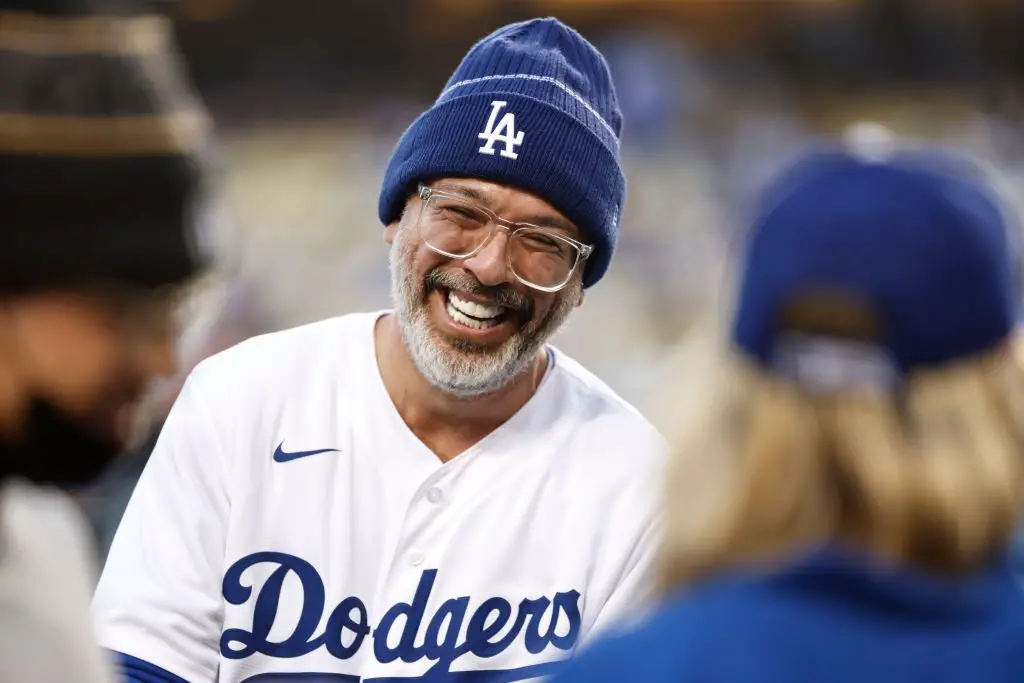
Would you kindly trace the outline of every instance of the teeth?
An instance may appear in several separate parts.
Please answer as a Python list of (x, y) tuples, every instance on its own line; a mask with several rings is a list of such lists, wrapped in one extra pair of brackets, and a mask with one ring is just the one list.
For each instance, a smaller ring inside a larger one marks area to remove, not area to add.
[(475, 329), (485, 329), (495, 325), (496, 323), (492, 321), (482, 321), (471, 318), (463, 314), (450, 303), (447, 305), (447, 311), (450, 317), (461, 325)]
[(486, 329), (497, 324), (495, 318), (501, 314), (504, 309), (500, 307), (483, 305), (463, 300), (449, 292), (447, 310), (450, 317), (461, 325), (475, 329)]
[(455, 294), (450, 292), (448, 298), (449, 304), (453, 306), (458, 310), (468, 316), (475, 318), (484, 320), (497, 317), (502, 313), (504, 309), (498, 306), (491, 306), (464, 300), (460, 298)]

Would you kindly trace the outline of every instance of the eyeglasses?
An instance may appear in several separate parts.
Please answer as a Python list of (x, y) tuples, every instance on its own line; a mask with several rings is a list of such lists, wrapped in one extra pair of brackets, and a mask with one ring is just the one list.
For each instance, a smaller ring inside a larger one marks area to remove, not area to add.
[(580, 263), (587, 260), (594, 248), (556, 232), (525, 223), (514, 223), (501, 218), (488, 209), (451, 194), (421, 185), (418, 194), (423, 202), (417, 224), (423, 241), (433, 251), (449, 258), (460, 259), (470, 258), (481, 251), (499, 228), (508, 232), (506, 255), (508, 268), (522, 284), (541, 291), (551, 293), (559, 291), (568, 284)]

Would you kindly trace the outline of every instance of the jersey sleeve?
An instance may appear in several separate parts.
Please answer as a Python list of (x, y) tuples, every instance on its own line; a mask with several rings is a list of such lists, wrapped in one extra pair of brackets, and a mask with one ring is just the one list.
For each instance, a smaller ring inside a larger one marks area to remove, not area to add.
[(653, 569), (658, 549), (658, 527), (653, 516), (644, 516), (635, 532), (635, 542), (624, 559), (617, 577), (592, 626), (585, 635), (580, 644), (584, 646), (612, 630), (621, 631), (642, 619), (651, 610), (653, 595)]
[[(668, 448), (661, 436), (652, 429), (629, 435), (627, 440), (633, 449), (635, 467), (629, 476), (616, 480), (615, 496), (609, 496), (603, 536), (606, 541), (596, 554), (597, 578), (591, 594), (600, 597), (600, 607), (589, 627), (583, 632), (580, 646), (585, 646), (610, 631), (622, 631), (648, 614), (652, 606), (654, 570), (661, 539), (661, 481)], [(629, 452), (624, 442), (622, 452)]]
[(227, 484), (230, 465), (216, 429), (217, 418), (210, 409), (214, 401), (203, 399), (201, 365), (189, 378), (170, 413), (153, 452), (132, 495), (116, 533), (93, 600), (92, 611), (99, 644), (121, 655), (119, 661), (132, 663), (121, 671), (127, 680), (164, 680), (155, 677), (138, 678), (132, 671), (162, 671), (173, 676), (165, 680), (198, 683), (216, 680), (218, 661), (218, 641), (223, 614), (219, 582), (223, 566), (229, 506)]

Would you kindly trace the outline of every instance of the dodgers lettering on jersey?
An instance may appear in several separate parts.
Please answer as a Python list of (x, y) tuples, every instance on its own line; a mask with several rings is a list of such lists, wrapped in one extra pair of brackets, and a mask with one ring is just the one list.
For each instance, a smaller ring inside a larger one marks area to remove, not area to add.
[[(524, 598), (516, 606), (503, 597), (490, 597), (474, 605), (470, 596), (447, 598), (436, 611), (429, 615), (426, 608), (438, 570), (424, 570), (412, 600), (392, 605), (371, 629), (367, 607), (358, 596), (349, 596), (333, 607), (326, 606), (324, 582), (310, 562), (285, 553), (263, 552), (243, 557), (229, 568), (223, 580), (223, 595), (228, 604), (239, 605), (254, 602), (252, 627), (225, 629), (220, 640), (221, 655), (227, 659), (241, 659), (257, 654), (286, 659), (301, 657), (322, 647), (338, 660), (352, 660), (372, 634), (373, 657), (380, 663), (429, 661), (432, 665), (424, 677), (430, 679), (451, 672), (451, 665), (468, 652), (480, 658), (491, 658), (507, 650), (518, 639), (527, 652), (538, 655), (550, 647), (569, 653), (578, 641), (581, 621), (580, 592), (573, 590), (555, 593), (552, 597)], [(278, 612), (283, 584), (290, 574), (301, 584), (302, 606), (297, 621), (283, 640), (272, 640), (269, 636)], [(274, 571), (258, 591), (242, 582), (242, 576), (249, 567), (266, 562)], [(327, 625), (319, 629), (328, 608)], [(392, 645), (394, 632), (398, 632), (397, 645)]]
[(390, 399), (377, 368), (373, 332), (380, 313), (348, 316), (250, 340), (201, 364), (191, 375), (165, 426), (118, 529), (93, 604), (98, 640), (144, 671), (127, 681), (160, 681), (160, 671), (192, 683), (250, 683), (291, 681), (516, 681), (546, 676), (581, 645), (637, 608), (645, 592), (656, 541), (654, 519), (663, 442), (642, 417), (576, 363), (556, 350), (535, 396), (503, 426), (454, 459), (443, 463), (407, 428)]

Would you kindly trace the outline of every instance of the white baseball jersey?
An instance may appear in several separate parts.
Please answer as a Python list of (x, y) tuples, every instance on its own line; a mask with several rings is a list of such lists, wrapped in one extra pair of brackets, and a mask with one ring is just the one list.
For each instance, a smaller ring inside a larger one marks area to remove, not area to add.
[(133, 666), (154, 666), (190, 683), (297, 681), (464, 681), (527, 680), (542, 677), (589, 636), (630, 612), (643, 598), (656, 539), (657, 479), (664, 450), (663, 440), (636, 411), (567, 356), (552, 349), (548, 372), (532, 399), (504, 425), (458, 457), (443, 464), (408, 428), (392, 403), (379, 374), (373, 341), (378, 313), (351, 315), (253, 339), (205, 361), (193, 372), (173, 410), (117, 532), (92, 607), (101, 645), (124, 654)]

